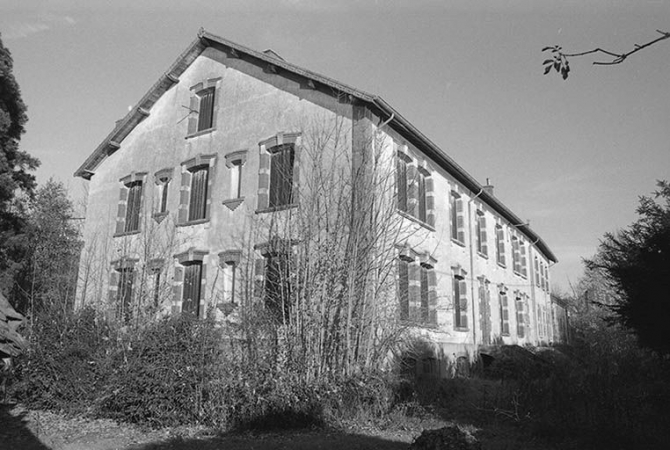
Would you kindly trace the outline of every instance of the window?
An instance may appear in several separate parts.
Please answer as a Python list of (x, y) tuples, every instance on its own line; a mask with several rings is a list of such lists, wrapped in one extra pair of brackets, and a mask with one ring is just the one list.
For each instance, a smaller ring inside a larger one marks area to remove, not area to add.
[(211, 193), (216, 159), (214, 155), (199, 155), (181, 164), (182, 165), (180, 199), (177, 224), (182, 225), (187, 225), (208, 220), (210, 216), (211, 204)]
[(154, 218), (160, 221), (165, 217), (168, 211), (169, 186), (172, 179), (173, 169), (169, 168), (158, 171), (154, 174), (156, 187), (156, 193), (154, 211)]
[(458, 193), (452, 191), (450, 197), (450, 219), (451, 239), (462, 245), (465, 243), (465, 229), (464, 216), (463, 203), (462, 199)]
[(201, 295), (202, 273), (202, 261), (190, 261), (184, 263), (184, 278), (182, 296), (182, 313), (192, 314), (196, 317), (200, 317), (200, 303)]
[(437, 316), (436, 275), (434, 270), (435, 260), (428, 253), (418, 254), (407, 248), (402, 248), (397, 262), (398, 272), (398, 290), (399, 316), (400, 320), (405, 320), (424, 325), (437, 325)]
[(264, 290), (266, 307), (274, 319), (279, 323), (287, 324), (290, 320), (291, 286), (289, 260), (289, 255), (284, 252), (274, 252), (266, 255), (265, 274), (265, 283)]
[(410, 302), (409, 283), (409, 261), (401, 257), (398, 261), (399, 298), (399, 304), (400, 320), (409, 320), (409, 306)]
[(110, 273), (109, 284), (109, 297), (110, 304), (114, 305), (117, 320), (127, 323), (132, 319), (135, 272), (134, 268), (138, 260), (125, 258), (112, 262), (112, 269)]
[[(180, 263), (175, 267), (175, 271), (173, 293), (173, 313), (177, 313), (181, 312), (194, 315), (196, 317), (204, 317), (205, 312), (201, 305), (201, 301), (204, 305), (204, 288), (206, 276), (206, 268), (205, 259), (208, 252), (191, 248), (188, 250), (173, 257)], [(181, 309), (178, 308), (181, 303)]]
[(299, 171), (294, 169), (299, 157), (301, 138), (300, 133), (280, 133), (259, 143), (259, 153), (258, 192), (257, 197), (258, 201), (257, 212), (267, 212), (267, 210), (283, 209), (297, 205), (298, 201), (297, 195), (297, 188), (299, 180)]
[(282, 144), (269, 149), (271, 158), (270, 167), (269, 208), (275, 208), (292, 204), (293, 198), (293, 170), (295, 154), (293, 144)]
[(197, 132), (209, 129), (213, 127), (214, 100), (215, 90), (214, 86), (200, 91), (196, 94), (199, 99), (199, 101)]
[(496, 252), (497, 262), (500, 266), (504, 267), (506, 266), (505, 251), (505, 241), (504, 230), (501, 224), (496, 224)]
[(228, 303), (235, 304), (236, 300), (237, 278), (237, 269), (241, 261), (242, 252), (238, 250), (230, 250), (219, 253), (219, 266), (222, 270), (223, 274), (223, 300)]
[(543, 289), (543, 282), (541, 281), (542, 277), (540, 271), (540, 267), (539, 262), (537, 256), (535, 256), (534, 259), (534, 265), (535, 281), (535, 285), (539, 287), (542, 286)]
[(191, 181), (188, 220), (191, 221), (201, 220), (206, 218), (207, 201), (209, 170), (209, 165), (203, 165), (190, 169), (191, 175)]
[(236, 160), (231, 163), (230, 176), (230, 198), (236, 199), (241, 197), (242, 166), (242, 160)]
[(480, 256), (488, 257), (487, 229), (486, 228), (486, 217), (483, 211), (478, 210), (476, 214), (476, 239), (477, 251)]
[(402, 145), (403, 150), (397, 152), (396, 161), (396, 206), (398, 210), (412, 216), (422, 223), (432, 227), (435, 223), (433, 184), (430, 171), (425, 162), (421, 166), (411, 157), (405, 153), (406, 146)]
[(465, 278), (461, 275), (454, 275), (453, 280), (453, 298), (455, 318), (454, 323), (456, 329), (468, 329), (468, 313), (467, 284)]
[(115, 234), (119, 235), (139, 232), (142, 206), (143, 184), (146, 173), (134, 173), (121, 179), (121, 185), (118, 208)]
[(222, 78), (215, 78), (196, 84), (190, 88), (191, 92), (187, 137), (202, 134), (214, 130), (216, 126), (217, 108), (218, 99), (217, 88), (217, 84)]
[(510, 332), (509, 315), (509, 307), (508, 302), (507, 289), (502, 285), (499, 290), (500, 319), (500, 323), (501, 335), (505, 336), (509, 336)]

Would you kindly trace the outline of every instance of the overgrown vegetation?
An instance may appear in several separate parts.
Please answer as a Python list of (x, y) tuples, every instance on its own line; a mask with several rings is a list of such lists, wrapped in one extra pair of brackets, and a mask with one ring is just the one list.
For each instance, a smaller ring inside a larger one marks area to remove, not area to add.
[(197, 320), (187, 315), (162, 319), (142, 328), (130, 330), (118, 327), (87, 307), (69, 315), (41, 314), (35, 318), (30, 334), (31, 351), (18, 361), (12, 389), (15, 397), (31, 407), (60, 410), (69, 413), (111, 418), (156, 427), (196, 424), (225, 429), (302, 427), (336, 422), (345, 417), (380, 417), (389, 412), (393, 404), (393, 384), (387, 374), (363, 372), (353, 376), (336, 376), (305, 382), (297, 361), (278, 360), (278, 343), (268, 336), (264, 351), (249, 353), (249, 343), (237, 339), (230, 329), (218, 325), (212, 320)]

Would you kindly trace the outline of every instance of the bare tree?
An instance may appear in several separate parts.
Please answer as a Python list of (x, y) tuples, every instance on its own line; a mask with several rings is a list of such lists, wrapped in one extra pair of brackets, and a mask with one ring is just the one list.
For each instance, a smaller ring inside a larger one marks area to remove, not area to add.
[(567, 53), (563, 51), (562, 47), (557, 45), (545, 47), (541, 50), (549, 53), (550, 58), (543, 61), (545, 76), (553, 69), (565, 80), (568, 76), (570, 71), (569, 62), (570, 58), (579, 57), (595, 54), (604, 55), (609, 59), (594, 61), (593, 65), (604, 65), (609, 66), (623, 63), (628, 57), (661, 41), (670, 38), (670, 32), (656, 30), (660, 36), (643, 44), (635, 44), (632, 50), (625, 52), (616, 52), (603, 49), (599, 47), (587, 51), (572, 53)]

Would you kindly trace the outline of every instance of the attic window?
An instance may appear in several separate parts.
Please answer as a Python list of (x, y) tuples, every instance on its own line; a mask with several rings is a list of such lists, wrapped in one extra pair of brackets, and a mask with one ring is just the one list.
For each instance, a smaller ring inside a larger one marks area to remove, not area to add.
[(190, 88), (191, 92), (190, 104), (188, 108), (189, 113), (187, 138), (196, 136), (214, 131), (216, 127), (217, 119), (217, 107), (219, 94), (217, 91), (217, 84), (221, 78), (219, 77), (202, 82), (195, 85)]

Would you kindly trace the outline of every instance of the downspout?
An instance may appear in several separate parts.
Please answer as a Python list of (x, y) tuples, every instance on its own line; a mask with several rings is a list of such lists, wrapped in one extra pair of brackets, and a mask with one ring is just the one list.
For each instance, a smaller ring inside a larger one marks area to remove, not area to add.
[(480, 187), (480, 191), (468, 201), (468, 212), (469, 244), (470, 266), (470, 272), (472, 281), (471, 284), (471, 301), (473, 342), (475, 349), (477, 345), (476, 340), (476, 331), (475, 298), (475, 291), (474, 286), (475, 282), (474, 271), (474, 257), (473, 248), (471, 211), (472, 203), (483, 193), (484, 189)]

